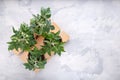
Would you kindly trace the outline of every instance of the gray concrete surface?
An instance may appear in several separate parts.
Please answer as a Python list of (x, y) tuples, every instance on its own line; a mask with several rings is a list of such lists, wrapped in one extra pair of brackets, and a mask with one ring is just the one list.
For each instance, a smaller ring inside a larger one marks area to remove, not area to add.
[[(120, 1), (118, 0), (85, 0), (31, 0), (0, 0), (0, 54), (0, 80), (120, 80)], [(58, 55), (57, 55), (53, 57), (52, 58), (47, 64), (43, 70), (42, 70), (37, 74), (31, 71), (25, 69), (23, 65), (22, 66), (22, 61), (15, 55), (7, 50), (8, 46), (6, 42), (10, 41), (10, 37), (12, 34), (12, 27), (13, 25), (16, 29), (19, 28), (20, 23), (24, 22), (29, 23), (29, 20), (32, 16), (32, 14), (38, 14), (41, 7), (50, 7), (52, 11), (52, 21), (54, 21), (60, 26), (62, 30), (66, 31), (70, 36), (70, 40), (65, 46), (66, 53), (65, 51), (60, 58)]]

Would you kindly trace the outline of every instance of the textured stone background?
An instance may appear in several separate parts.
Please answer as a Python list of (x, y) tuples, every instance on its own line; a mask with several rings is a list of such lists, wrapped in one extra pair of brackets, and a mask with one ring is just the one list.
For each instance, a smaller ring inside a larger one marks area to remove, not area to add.
[[(120, 1), (110, 0), (65, 0), (17, 0), (0, 0), (0, 54), (0, 80), (120, 80)], [(52, 59), (47, 63), (46, 67), (37, 74), (31, 71), (25, 69), (23, 65), (21, 60), (11, 52), (8, 51), (6, 42), (10, 41), (10, 35), (12, 35), (12, 27), (13, 25), (16, 29), (19, 28), (20, 23), (24, 22), (29, 23), (29, 20), (32, 16), (32, 14), (38, 14), (41, 7), (50, 7), (52, 11), (52, 20), (56, 22), (61, 28), (69, 34), (71, 38), (69, 42), (65, 45), (65, 50), (66, 50), (61, 57), (57, 56), (52, 57)]]

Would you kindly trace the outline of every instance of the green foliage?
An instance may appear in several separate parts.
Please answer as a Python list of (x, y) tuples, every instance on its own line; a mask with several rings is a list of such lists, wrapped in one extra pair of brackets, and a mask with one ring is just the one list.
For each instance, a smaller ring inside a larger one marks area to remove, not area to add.
[(38, 50), (35, 46), (35, 48), (29, 52), (29, 54), (28, 63), (24, 63), (24, 64), (26, 67), (26, 69), (32, 70), (44, 68), (45, 64), (46, 64), (46, 60), (42, 52), (42, 50)]
[(32, 16), (35, 16), (31, 19), (30, 23), (32, 30), (36, 33), (40, 35), (43, 35), (45, 33), (51, 32), (49, 31), (54, 29), (54, 27), (55, 26), (51, 25), (51, 22), (49, 18), (51, 17), (50, 8), (44, 9), (45, 8), (41, 8), (41, 16), (40, 14), (34, 15)]
[(51, 13), (50, 8), (45, 9), (45, 8), (42, 7), (41, 10), (41, 16), (45, 18), (45, 19), (49, 19), (51, 17)]
[(51, 52), (58, 53), (56, 54), (61, 55), (61, 52), (64, 52), (64, 48), (63, 45), (64, 47), (64, 42), (61, 41), (61, 37), (59, 35), (60, 31), (56, 32), (58, 33), (54, 33), (50, 32), (46, 34), (48, 35), (45, 35), (45, 40), (44, 41), (45, 45), (43, 46), (42, 47), (43, 50), (47, 52), (45, 53), (49, 53), (47, 54), (51, 55)]
[(19, 48), (24, 51), (26, 51), (30, 50), (31, 47), (36, 44), (36, 42), (34, 38), (33, 33), (30, 29), (27, 24), (24, 23), (20, 25), (20, 29), (19, 30), (15, 30), (13, 26), (13, 29), (14, 35), (11, 36), (11, 40), (13, 41), (7, 43), (9, 44), (8, 50), (13, 50), (14, 49), (18, 50), (18, 48)]
[[(50, 30), (54, 30), (54, 26), (51, 23), (50, 16), (51, 18), (51, 13), (50, 8), (41, 8), (40, 14), (34, 15), (33, 14), (33, 18), (30, 20), (30, 24), (29, 26), (25, 23), (24, 23), (20, 25), (20, 29), (19, 30), (15, 30), (13, 26), (13, 30), (14, 34), (11, 37), (11, 42), (8, 42), (9, 45), (8, 50), (12, 50), (14, 49), (18, 50), (19, 47), (22, 51), (28, 51), (29, 53), (28, 58), (28, 62), (26, 63), (24, 63), (24, 65), (26, 68), (27, 69), (32, 70), (45, 68), (44, 67), (47, 61), (44, 56), (47, 52), (50, 56), (52, 51), (53, 52), (56, 54), (61, 55), (62, 52), (64, 52), (64, 42), (62, 42), (60, 35), (59, 37), (60, 31), (56, 32), (58, 33), (54, 33), (50, 32)], [(43, 36), (44, 38), (44, 47), (43, 45), (41, 49), (38, 49), (36, 46), (35, 48), (36, 40), (36, 39), (34, 35), (36, 32), (36, 36)]]

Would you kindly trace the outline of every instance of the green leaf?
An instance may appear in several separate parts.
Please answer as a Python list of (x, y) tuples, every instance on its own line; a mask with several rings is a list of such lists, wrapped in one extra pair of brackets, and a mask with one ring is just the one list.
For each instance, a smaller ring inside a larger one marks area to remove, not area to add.
[(33, 69), (33, 65), (32, 65), (28, 63), (24, 63), (24, 65), (26, 68), (27, 69), (32, 70)]
[(14, 29), (14, 27), (12, 27), (13, 32), (16, 33), (18, 31)]
[(13, 50), (14, 48), (14, 46), (10, 45), (9, 44), (8, 50)]
[(46, 63), (46, 61), (41, 61), (43, 62), (38, 62), (39, 69), (40, 68), (44, 68), (44, 67)]
[(51, 13), (50, 8), (47, 8), (46, 15), (47, 18), (50, 18), (51, 17)]
[(41, 16), (43, 16), (43, 17), (48, 19), (49, 18), (51, 17), (51, 13), (50, 8), (45, 9), (45, 8), (42, 7), (41, 10)]

